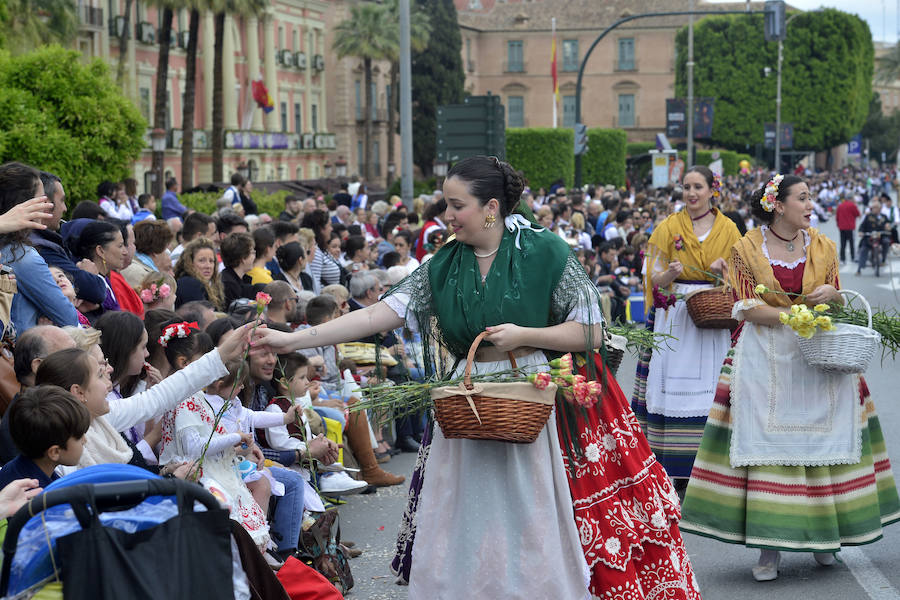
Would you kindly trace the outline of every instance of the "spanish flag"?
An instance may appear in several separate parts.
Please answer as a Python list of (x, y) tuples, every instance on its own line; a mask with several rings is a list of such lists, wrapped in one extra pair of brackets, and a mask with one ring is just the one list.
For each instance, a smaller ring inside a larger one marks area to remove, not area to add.
[(252, 82), (252, 92), (253, 98), (256, 102), (258, 107), (263, 109), (265, 113), (271, 112), (274, 108), (274, 103), (266, 87), (263, 82), (262, 78), (259, 79)]

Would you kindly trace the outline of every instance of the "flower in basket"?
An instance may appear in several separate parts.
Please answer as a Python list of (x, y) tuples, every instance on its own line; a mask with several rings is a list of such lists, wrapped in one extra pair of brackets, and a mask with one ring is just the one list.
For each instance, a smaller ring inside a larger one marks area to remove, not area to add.
[(552, 381), (551, 375), (545, 371), (540, 373), (527, 375), (527, 379), (539, 390), (545, 390)]
[(677, 251), (679, 251), (683, 249), (684, 245), (683, 239), (681, 235), (680, 234), (676, 234), (673, 239), (674, 239), (674, 246)]
[(567, 369), (571, 371), (573, 367), (573, 359), (571, 353), (568, 353), (558, 358), (551, 360), (549, 364), (552, 368), (557, 369)]
[(835, 327), (830, 316), (821, 313), (831, 308), (827, 305), (823, 304), (816, 305), (811, 309), (805, 304), (798, 305), (792, 305), (790, 313), (780, 313), (779, 318), (780, 322), (790, 327), (800, 336), (807, 339), (811, 338), (820, 329), (823, 331), (833, 331)]

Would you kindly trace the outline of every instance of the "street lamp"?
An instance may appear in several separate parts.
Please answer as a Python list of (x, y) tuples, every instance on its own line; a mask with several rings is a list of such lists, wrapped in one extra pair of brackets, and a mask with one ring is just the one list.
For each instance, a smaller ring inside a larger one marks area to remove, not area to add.
[[(783, 36), (778, 39), (777, 76), (776, 101), (775, 147), (775, 169), (776, 173), (780, 172), (781, 164), (781, 139), (782, 135), (781, 120), (782, 90)], [(786, 37), (787, 26), (792, 21), (799, 16), (807, 13), (796, 13), (787, 19), (784, 24), (784, 31)], [(823, 9), (819, 8), (807, 12), (819, 12)]]
[(433, 172), (435, 176), (440, 177), (445, 177), (448, 171), (448, 163), (441, 161), (436, 161), (433, 165)]
[(152, 152), (152, 160), (154, 179), (154, 195), (158, 198), (162, 198), (163, 186), (164, 155), (166, 148), (166, 130), (159, 128), (154, 128), (150, 133)]

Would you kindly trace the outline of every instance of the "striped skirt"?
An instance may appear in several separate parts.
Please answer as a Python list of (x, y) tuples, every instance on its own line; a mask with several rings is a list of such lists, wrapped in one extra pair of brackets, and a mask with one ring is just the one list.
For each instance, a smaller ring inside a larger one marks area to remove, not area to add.
[[(646, 402), (646, 388), (652, 351), (646, 348), (640, 354), (637, 366), (631, 403), (632, 409), (649, 443), (651, 449), (670, 477), (677, 478), (686, 478), (690, 477), (695, 456), (700, 445), (707, 417), (674, 417), (648, 412)], [(655, 310), (651, 310), (648, 315), (646, 328), (652, 331), (655, 323)]]
[(682, 508), (681, 530), (745, 546), (792, 551), (834, 552), (845, 546), (870, 543), (882, 538), (883, 526), (900, 520), (900, 502), (877, 415), (864, 380), (860, 378), (860, 400), (865, 403), (861, 460), (858, 464), (809, 467), (799, 466), (766, 466), (734, 468), (730, 466), (729, 451), (732, 431), (731, 424), (730, 389), (733, 349), (726, 358), (720, 377), (713, 407), (710, 413)]

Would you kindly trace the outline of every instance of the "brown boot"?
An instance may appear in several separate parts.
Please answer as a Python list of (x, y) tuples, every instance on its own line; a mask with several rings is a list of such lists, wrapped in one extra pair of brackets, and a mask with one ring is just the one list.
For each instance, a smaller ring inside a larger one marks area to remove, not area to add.
[(405, 481), (405, 477), (397, 476), (383, 470), (379, 466), (371, 445), (365, 413), (361, 412), (351, 412), (345, 432), (345, 440), (354, 454), (361, 469), (360, 477), (372, 486), (381, 487), (399, 485)]

